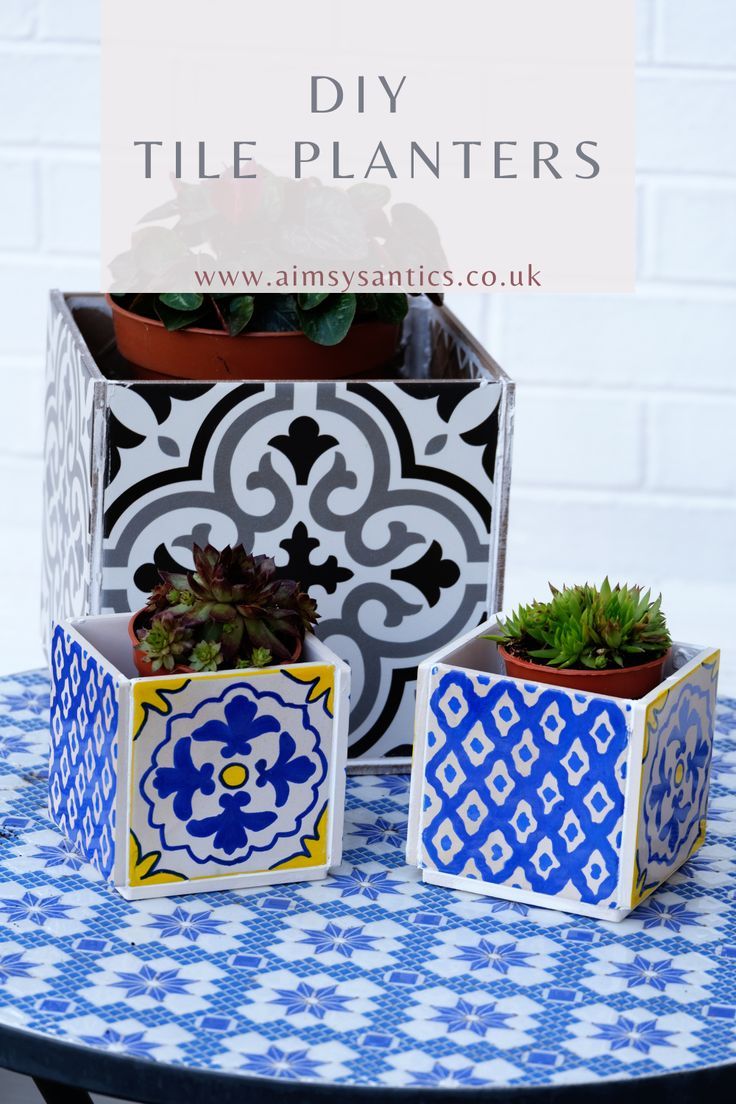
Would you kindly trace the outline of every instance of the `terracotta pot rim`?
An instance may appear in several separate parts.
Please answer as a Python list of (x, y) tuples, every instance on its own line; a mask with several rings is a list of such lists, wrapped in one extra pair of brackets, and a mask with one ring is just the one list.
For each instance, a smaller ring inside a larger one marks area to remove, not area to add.
[(138, 639), (135, 633), (135, 624), (139, 616), (141, 616), (147, 608), (143, 607), (131, 613), (128, 623), (128, 630), (131, 641), (134, 645), (138, 643)]
[[(170, 336), (175, 337), (179, 335), (194, 334), (233, 340), (240, 338), (298, 338), (311, 341), (302, 330), (275, 331), (250, 331), (233, 336), (221, 329), (213, 329), (195, 326), (189, 326), (176, 331), (166, 331)], [(115, 303), (110, 293), (105, 293), (105, 299), (112, 311), (139, 324), (146, 325), (165, 330), (165, 326), (160, 320), (139, 315)], [(381, 326), (398, 330), (398, 323), (363, 320), (352, 324), (351, 329), (362, 326)], [(325, 346), (315, 342), (309, 342), (320, 348), (332, 348), (336, 346)]]
[(656, 659), (642, 663), (621, 668), (616, 667), (594, 670), (587, 668), (559, 668), (518, 657), (509, 652), (504, 645), (498, 644), (498, 650), (504, 661), (507, 657), (511, 662), (532, 670), (553, 672), (557, 675), (562, 676), (566, 674), (576, 677), (588, 677), (594, 680), (599, 677), (614, 674), (625, 674), (642, 672), (664, 664), (671, 653), (671, 647), (661, 656)]

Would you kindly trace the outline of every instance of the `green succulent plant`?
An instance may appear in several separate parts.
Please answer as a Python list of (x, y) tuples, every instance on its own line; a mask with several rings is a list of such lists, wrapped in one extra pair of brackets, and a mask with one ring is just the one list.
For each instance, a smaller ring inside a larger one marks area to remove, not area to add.
[(329, 346), (340, 343), (354, 324), (373, 321), (400, 324), (408, 310), (408, 296), (404, 293), (339, 293), (317, 292), (290, 294), (172, 293), (150, 293), (115, 295), (114, 299), (121, 307), (143, 317), (160, 320), (169, 331), (184, 330), (194, 326), (223, 331), (233, 337), (248, 332), (269, 332), (302, 331), (309, 340), (317, 344)]
[(153, 671), (165, 670), (170, 672), (178, 664), (182, 663), (192, 648), (192, 633), (190, 627), (169, 616), (163, 615), (154, 622), (141, 640), (140, 649), (150, 661)]
[(239, 658), (237, 666), (243, 668), (260, 668), (268, 666), (273, 662), (273, 658), (269, 649), (265, 648), (254, 648), (249, 658)]
[(198, 671), (268, 666), (272, 663), (293, 662), (300, 657), (306, 632), (311, 631), (318, 618), (316, 604), (296, 581), (279, 578), (272, 558), (248, 553), (242, 545), (217, 550), (211, 545), (201, 548), (195, 545), (193, 551), (194, 569), (187, 572), (160, 572), (161, 582), (155, 587), (141, 616), (138, 637), (140, 651), (150, 659), (154, 670), (172, 670), (178, 664)]
[(212, 641), (202, 640), (193, 647), (189, 661), (189, 665), (196, 671), (216, 671), (219, 664), (223, 661), (220, 642)]
[(514, 655), (551, 667), (599, 670), (631, 666), (659, 658), (667, 652), (672, 642), (661, 607), (661, 596), (652, 602), (650, 591), (637, 586), (611, 585), (607, 577), (599, 588), (587, 584), (559, 589), (550, 584), (551, 600), (523, 606), (499, 624), (501, 632), (486, 637), (504, 646)]

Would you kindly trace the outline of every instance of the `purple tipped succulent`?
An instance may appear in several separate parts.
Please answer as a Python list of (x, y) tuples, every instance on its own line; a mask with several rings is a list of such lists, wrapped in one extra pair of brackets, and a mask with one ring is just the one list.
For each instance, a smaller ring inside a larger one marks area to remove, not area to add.
[(293, 662), (300, 657), (306, 632), (312, 630), (318, 618), (316, 603), (296, 581), (279, 578), (272, 557), (248, 553), (242, 545), (228, 546), (219, 551), (209, 544), (205, 548), (193, 547), (194, 570), (185, 572), (161, 572), (161, 582), (152, 591), (145, 609), (139, 614), (136, 623), (138, 650), (150, 663), (153, 671), (171, 671), (177, 666), (200, 670), (232, 669)]

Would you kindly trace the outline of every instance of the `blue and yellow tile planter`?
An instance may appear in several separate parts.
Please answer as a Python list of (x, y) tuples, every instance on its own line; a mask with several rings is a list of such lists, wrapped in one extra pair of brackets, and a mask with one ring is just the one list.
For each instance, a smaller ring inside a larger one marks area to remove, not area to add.
[(420, 867), (424, 881), (497, 897), (612, 920), (621, 920), (698, 849), (704, 841), (714, 723), (719, 652), (676, 643), (663, 682), (642, 700), (614, 698), (508, 678), (493, 642), (480, 638), (496, 628), (495, 618), (421, 664), (419, 671), (408, 849), (408, 861)]
[(52, 680), (49, 796), (51, 815), (64, 834), (128, 899), (319, 878), (340, 861), (350, 669), (321, 642), (307, 638), (303, 662), (262, 669), (141, 678), (135, 674), (127, 634), (127, 615), (110, 615), (65, 622), (54, 630), (51, 659)]

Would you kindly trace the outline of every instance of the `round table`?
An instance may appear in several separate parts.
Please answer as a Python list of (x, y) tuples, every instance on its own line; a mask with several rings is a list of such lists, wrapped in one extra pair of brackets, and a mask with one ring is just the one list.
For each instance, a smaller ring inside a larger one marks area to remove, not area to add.
[(407, 1099), (416, 1102), (482, 1095), (498, 1100), (620, 1100), (622, 1091), (644, 1100), (732, 1099), (736, 1084), (736, 824), (736, 702), (720, 701), (707, 842), (698, 855), (623, 923), (611, 924), (424, 885), (403, 857), (408, 787), (406, 775), (353, 776), (348, 783), (345, 864), (327, 881), (127, 903), (65, 843), (46, 816), (47, 677), (42, 671), (0, 679), (0, 1065), (32, 1075), (49, 1101), (88, 1099), (69, 1085), (143, 1101), (240, 1102)]

